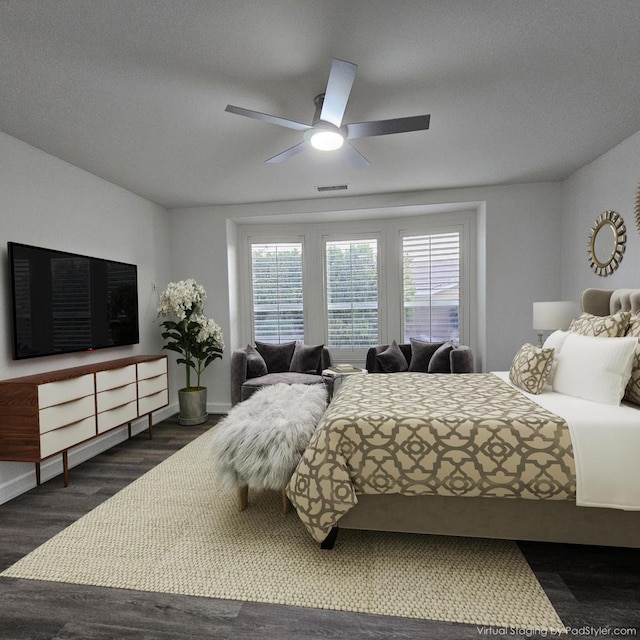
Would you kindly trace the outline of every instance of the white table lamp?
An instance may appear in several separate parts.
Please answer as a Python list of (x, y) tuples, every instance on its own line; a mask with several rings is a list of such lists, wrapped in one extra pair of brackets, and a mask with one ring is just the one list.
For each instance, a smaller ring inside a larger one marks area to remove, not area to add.
[(533, 329), (538, 332), (538, 346), (542, 348), (543, 340), (543, 332), (547, 331), (564, 330), (568, 329), (570, 322), (579, 315), (580, 311), (579, 306), (576, 302), (570, 301), (552, 301), (548, 302), (533, 302)]

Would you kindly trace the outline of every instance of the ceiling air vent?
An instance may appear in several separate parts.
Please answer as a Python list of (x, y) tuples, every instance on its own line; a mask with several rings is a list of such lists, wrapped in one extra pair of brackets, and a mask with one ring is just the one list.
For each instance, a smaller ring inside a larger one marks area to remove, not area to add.
[(343, 184), (341, 185), (316, 186), (316, 188), (318, 192), (325, 192), (340, 191), (347, 190), (348, 188), (347, 184)]

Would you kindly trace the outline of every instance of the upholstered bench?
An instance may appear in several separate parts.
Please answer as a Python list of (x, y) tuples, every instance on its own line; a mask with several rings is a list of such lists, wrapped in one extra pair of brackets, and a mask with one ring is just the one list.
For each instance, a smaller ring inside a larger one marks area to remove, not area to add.
[(238, 498), (238, 510), (243, 511), (248, 503), (248, 488), (283, 490), (283, 504), (285, 512), (289, 510), (290, 505), (284, 491), (325, 410), (327, 403), (327, 392), (324, 385), (287, 384), (275, 384), (258, 390), (245, 401), (235, 406), (221, 422), (212, 442), (213, 461), (217, 477), (224, 487), (236, 489)]

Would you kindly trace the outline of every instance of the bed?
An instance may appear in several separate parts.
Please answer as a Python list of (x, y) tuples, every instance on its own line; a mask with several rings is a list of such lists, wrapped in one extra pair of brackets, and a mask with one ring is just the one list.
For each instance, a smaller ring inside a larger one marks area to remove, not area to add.
[[(408, 373), (353, 376), (346, 380), (332, 401), (287, 488), (287, 494), (311, 535), (326, 548), (333, 547), (339, 528), (377, 530), (634, 547), (640, 547), (640, 474), (634, 461), (640, 451), (640, 405), (627, 402), (614, 406), (559, 394), (546, 385), (540, 394), (527, 393), (513, 384), (507, 372), (451, 375)], [(622, 310), (640, 314), (640, 290), (590, 290), (582, 294), (583, 311), (607, 319)], [(634, 342), (628, 337), (614, 344)]]

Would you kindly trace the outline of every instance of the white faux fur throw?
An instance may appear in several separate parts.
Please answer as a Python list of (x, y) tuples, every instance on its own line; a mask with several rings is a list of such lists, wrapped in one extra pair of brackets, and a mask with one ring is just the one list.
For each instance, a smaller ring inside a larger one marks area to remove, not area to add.
[(216, 472), (222, 484), (228, 487), (248, 486), (263, 489), (282, 489), (288, 483), (326, 408), (327, 398), (324, 384), (276, 384), (262, 388), (244, 401), (236, 405), (222, 421), (212, 441), (212, 450)]

